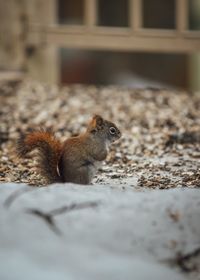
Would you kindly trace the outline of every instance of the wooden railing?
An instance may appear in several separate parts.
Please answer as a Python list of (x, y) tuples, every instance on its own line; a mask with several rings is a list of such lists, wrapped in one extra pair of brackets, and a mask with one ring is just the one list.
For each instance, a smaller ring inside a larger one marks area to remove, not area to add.
[(127, 27), (113, 27), (97, 26), (98, 13), (97, 6), (97, 0), (85, 0), (84, 25), (59, 25), (56, 21), (56, 15), (53, 23), (52, 19), (49, 23), (31, 21), (29, 28), (29, 38), (31, 42), (37, 44), (41, 43), (41, 40), (47, 44), (51, 44), (57, 47), (93, 49), (100, 49), (112, 50), (157, 52), (179, 52), (188, 53), (198, 51), (200, 50), (200, 31), (193, 31), (188, 29), (188, 0), (176, 0), (176, 7), (175, 20), (176, 24), (175, 29), (165, 30), (167, 29), (152, 29), (143, 27), (142, 8), (142, 0), (129, 0), (129, 21), (130, 25)]

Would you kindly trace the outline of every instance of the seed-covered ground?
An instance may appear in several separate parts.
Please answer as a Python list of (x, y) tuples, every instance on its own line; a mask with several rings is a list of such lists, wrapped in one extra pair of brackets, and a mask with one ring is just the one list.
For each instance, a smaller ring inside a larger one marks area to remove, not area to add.
[(0, 88), (0, 182), (23, 182), (33, 185), (42, 185), (45, 181), (38, 175), (36, 158), (33, 154), (22, 160), (17, 158), (15, 149), (16, 141), (20, 134), (31, 128), (43, 127), (51, 128), (62, 141), (72, 135), (77, 135), (85, 129), (87, 123), (93, 114), (99, 114), (115, 123), (121, 129), (123, 137), (120, 141), (112, 146), (110, 154), (94, 180), (94, 183), (106, 184), (112, 182), (112, 184), (119, 185), (123, 188), (127, 186), (141, 189), (150, 188), (199, 187), (200, 183), (200, 104), (200, 94), (175, 91), (148, 89), (142, 90), (122, 88), (112, 86), (108, 87), (101, 87), (76, 85), (63, 87), (48, 85), (27, 80), (19, 84), (2, 84)]

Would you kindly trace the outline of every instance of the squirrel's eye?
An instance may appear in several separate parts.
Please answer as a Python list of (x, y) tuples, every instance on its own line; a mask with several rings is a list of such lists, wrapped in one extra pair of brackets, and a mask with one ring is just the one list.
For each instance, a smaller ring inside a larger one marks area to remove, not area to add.
[(111, 134), (115, 134), (116, 133), (116, 129), (114, 127), (110, 127), (109, 131), (110, 131)]

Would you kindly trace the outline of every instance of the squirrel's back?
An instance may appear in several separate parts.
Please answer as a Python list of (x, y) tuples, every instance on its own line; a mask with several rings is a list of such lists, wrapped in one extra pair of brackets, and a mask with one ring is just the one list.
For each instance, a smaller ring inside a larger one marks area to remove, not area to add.
[(49, 183), (60, 182), (62, 182), (62, 179), (58, 171), (58, 163), (61, 156), (62, 150), (62, 146), (61, 142), (57, 139), (56, 138), (53, 133), (49, 130), (39, 129), (41, 130), (34, 130), (29, 133), (22, 135), (19, 139), (17, 145), (17, 152), (20, 157), (24, 157), (25, 155), (33, 150), (37, 149), (39, 152), (39, 157), (40, 159), (39, 164), (40, 170), (43, 176), (45, 176)]

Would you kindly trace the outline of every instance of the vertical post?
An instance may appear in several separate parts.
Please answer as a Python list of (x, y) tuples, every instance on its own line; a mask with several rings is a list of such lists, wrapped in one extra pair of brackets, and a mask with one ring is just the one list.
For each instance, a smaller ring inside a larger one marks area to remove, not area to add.
[(51, 0), (47, 1), (39, 0), (30, 0), (26, 2), (29, 18), (29, 27), (33, 23), (39, 24), (41, 29), (40, 31), (43, 39), (39, 44), (34, 46), (34, 52), (29, 56), (27, 56), (27, 63), (26, 68), (27, 66), (28, 73), (32, 78), (41, 81), (51, 83), (55, 83), (59, 82), (60, 76), (60, 72), (59, 74), (60, 69), (58, 53), (57, 47), (49, 45), (45, 42), (46, 35), (45, 30), (48, 29), (48, 25), (54, 24), (58, 18), (56, 13), (57, 9), (56, 5), (58, 0)]
[(194, 53), (196, 54), (191, 54), (189, 57), (189, 85), (191, 90), (194, 91), (199, 91), (200, 89), (200, 78), (199, 80), (200, 72), (200, 54), (198, 53)]
[(92, 29), (97, 23), (97, 0), (85, 0), (85, 23), (88, 29)]
[(24, 66), (24, 47), (23, 20), (22, 16), (24, 11), (23, 1), (17, 1), (11, 0), (3, 1), (5, 0), (0, 0), (0, 68), (4, 70), (23, 70)]
[(136, 31), (142, 27), (142, 0), (129, 0), (129, 6), (130, 4), (129, 12), (130, 24), (133, 31)]
[[(196, 53), (192, 53), (189, 57), (189, 70), (190, 84), (190, 88), (194, 91), (200, 91), (200, 78), (199, 80), (200, 74), (200, 53), (198, 52), (194, 52)], [(195, 14), (198, 18), (200, 14), (200, 5), (199, 1), (192, 1), (192, 3), (190, 3), (191, 7), (190, 7), (192, 14), (189, 16), (195, 16)], [(189, 1), (191, 0), (187, 0)]]
[(179, 34), (184, 31), (188, 29), (188, 0), (176, 0), (176, 28)]

